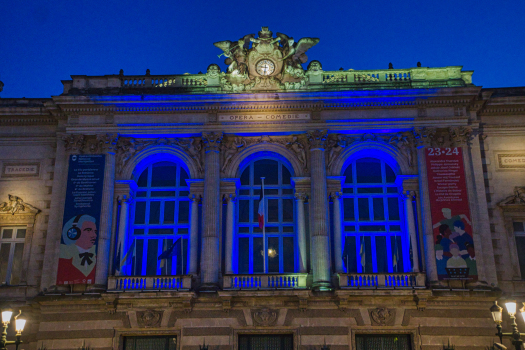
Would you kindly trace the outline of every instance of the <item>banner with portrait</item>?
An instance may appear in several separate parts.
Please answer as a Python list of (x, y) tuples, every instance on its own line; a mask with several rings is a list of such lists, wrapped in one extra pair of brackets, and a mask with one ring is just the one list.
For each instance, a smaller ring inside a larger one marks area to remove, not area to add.
[(476, 248), (473, 241), (473, 235), (462, 152), (462, 147), (453, 147), (449, 148), (426, 148), (426, 161), (431, 214), (436, 258), (437, 271), (439, 280), (456, 279), (477, 280)]
[(94, 284), (97, 260), (98, 232), (100, 221), (105, 159), (105, 155), (71, 155), (69, 159), (69, 167), (60, 248), (60, 253), (57, 278), (57, 285), (80, 284)]

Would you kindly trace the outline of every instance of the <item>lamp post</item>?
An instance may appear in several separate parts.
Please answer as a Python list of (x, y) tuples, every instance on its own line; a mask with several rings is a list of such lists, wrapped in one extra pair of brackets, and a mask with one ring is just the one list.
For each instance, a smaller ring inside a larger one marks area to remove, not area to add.
[(6, 346), (8, 345), (15, 344), (17, 350), (18, 350), (18, 347), (22, 342), (20, 338), (25, 325), (26, 321), (25, 319), (17, 319), (21, 314), (21, 310), (19, 310), (19, 314), (13, 319), (15, 319), (16, 341), (7, 341), (7, 329), (9, 325), (13, 312), (9, 310), (5, 310), (7, 311), (2, 311), (2, 320), (3, 330), (2, 335), (0, 341), (0, 350), (7, 350)]
[[(523, 342), (520, 337), (525, 334), (519, 332), (516, 321), (516, 301), (510, 300), (505, 302), (506, 308), (511, 320), (512, 332), (510, 333), (503, 333), (501, 324), (502, 322), (502, 312), (503, 308), (498, 305), (495, 300), (494, 305), (490, 309), (492, 314), (494, 322), (496, 323), (497, 331), (496, 335), (500, 338), (500, 343), (502, 343), (503, 337), (509, 337), (516, 350), (521, 350)], [(525, 306), (519, 310), (525, 321)], [(500, 345), (499, 343), (494, 345)]]

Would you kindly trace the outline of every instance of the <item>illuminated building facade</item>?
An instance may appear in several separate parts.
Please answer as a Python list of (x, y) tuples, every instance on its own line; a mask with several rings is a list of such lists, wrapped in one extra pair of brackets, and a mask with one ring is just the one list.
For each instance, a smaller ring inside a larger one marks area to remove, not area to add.
[(462, 350), (491, 346), (495, 330), (488, 307), (503, 293), (521, 298), (525, 292), (525, 141), (525, 88), (483, 88), (472, 84), (472, 73), (459, 67), (370, 70), (324, 71), (319, 61), (311, 61), (306, 71), (300, 66), (308, 61), (305, 52), (320, 40), (306, 37), (298, 41), (263, 28), (259, 34), (214, 44), (225, 52), (227, 71), (211, 64), (205, 74), (151, 75), (72, 76), (61, 95), (40, 99), (0, 99), (0, 199), (0, 253), (1, 301), (29, 315), (25, 349), (77, 349), (84, 344), (91, 349), (196, 349), (205, 342), (214, 349), (314, 349), (326, 345), (333, 349), (368, 349), (379, 343), (384, 349), (438, 349), (449, 342)]

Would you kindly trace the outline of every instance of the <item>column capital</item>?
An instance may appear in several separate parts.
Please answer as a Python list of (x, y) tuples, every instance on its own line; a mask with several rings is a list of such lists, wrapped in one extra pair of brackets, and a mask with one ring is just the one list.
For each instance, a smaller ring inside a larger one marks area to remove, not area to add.
[(403, 196), (408, 199), (411, 198), (413, 198), (415, 195), (416, 194), (415, 191), (411, 190), (404, 190), (403, 192)]
[(203, 132), (202, 135), (202, 139), (206, 153), (211, 151), (216, 152), (220, 152), (222, 140), (223, 138), (223, 133), (221, 132), (216, 133), (214, 132), (207, 133)]
[(342, 192), (336, 191), (335, 192), (331, 192), (330, 195), (332, 198), (332, 200), (337, 200), (341, 198), (342, 196)]
[(458, 127), (449, 127), (449, 134), (452, 146), (457, 147), (459, 147), (468, 146), (470, 142), (473, 135), (472, 128), (468, 126), (460, 126)]
[(223, 197), (226, 202), (235, 202), (236, 200), (236, 194), (234, 193), (227, 193), (226, 195), (225, 193)]
[(307, 137), (310, 144), (310, 150), (323, 149), (325, 148), (326, 144), (327, 134), (326, 130), (323, 130), (320, 129), (316, 130), (312, 130), (307, 132)]
[(415, 141), (417, 148), (431, 147), (435, 137), (436, 132), (436, 128), (432, 127), (418, 127), (414, 128), (413, 133)]
[(302, 192), (296, 192), (294, 195), (295, 199), (298, 201), (304, 202), (306, 200), (307, 196), (307, 194)]
[(190, 193), (188, 196), (191, 201), (198, 201), (196, 202), (200, 201), (201, 197), (201, 194), (199, 193)]

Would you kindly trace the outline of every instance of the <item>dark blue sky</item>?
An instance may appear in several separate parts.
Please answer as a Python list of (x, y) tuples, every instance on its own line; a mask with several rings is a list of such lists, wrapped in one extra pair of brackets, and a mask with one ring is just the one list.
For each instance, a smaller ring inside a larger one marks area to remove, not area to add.
[(419, 60), (423, 66), (438, 67), (463, 64), (465, 70), (474, 70), (473, 84), (489, 87), (525, 86), (525, 0), (488, 1), (484, 0), (426, 1), (341, 0), (337, 1), (277, 1), (273, 0), (187, 1), (128, 1), (124, 0), (88, 1), (81, 0), (55, 1), (44, 0), (24, 1), (1, 0), (0, 5), (0, 79), (5, 85), (0, 97), (47, 97), (62, 93), (61, 80), (70, 79), (70, 75), (94, 75), (117, 74), (121, 68), (128, 74), (144, 74), (149, 67), (151, 74), (176, 74), (205, 72), (209, 63), (218, 63), (224, 68), (223, 60), (216, 57), (221, 51), (212, 45), (214, 41), (235, 40), (248, 33), (257, 33), (261, 26), (269, 26), (274, 33), (281, 32), (298, 39), (302, 37), (319, 37), (321, 42), (308, 52), (309, 59), (319, 59), (325, 70), (350, 69), (384, 69), (391, 61), (396, 69), (414, 67)]

